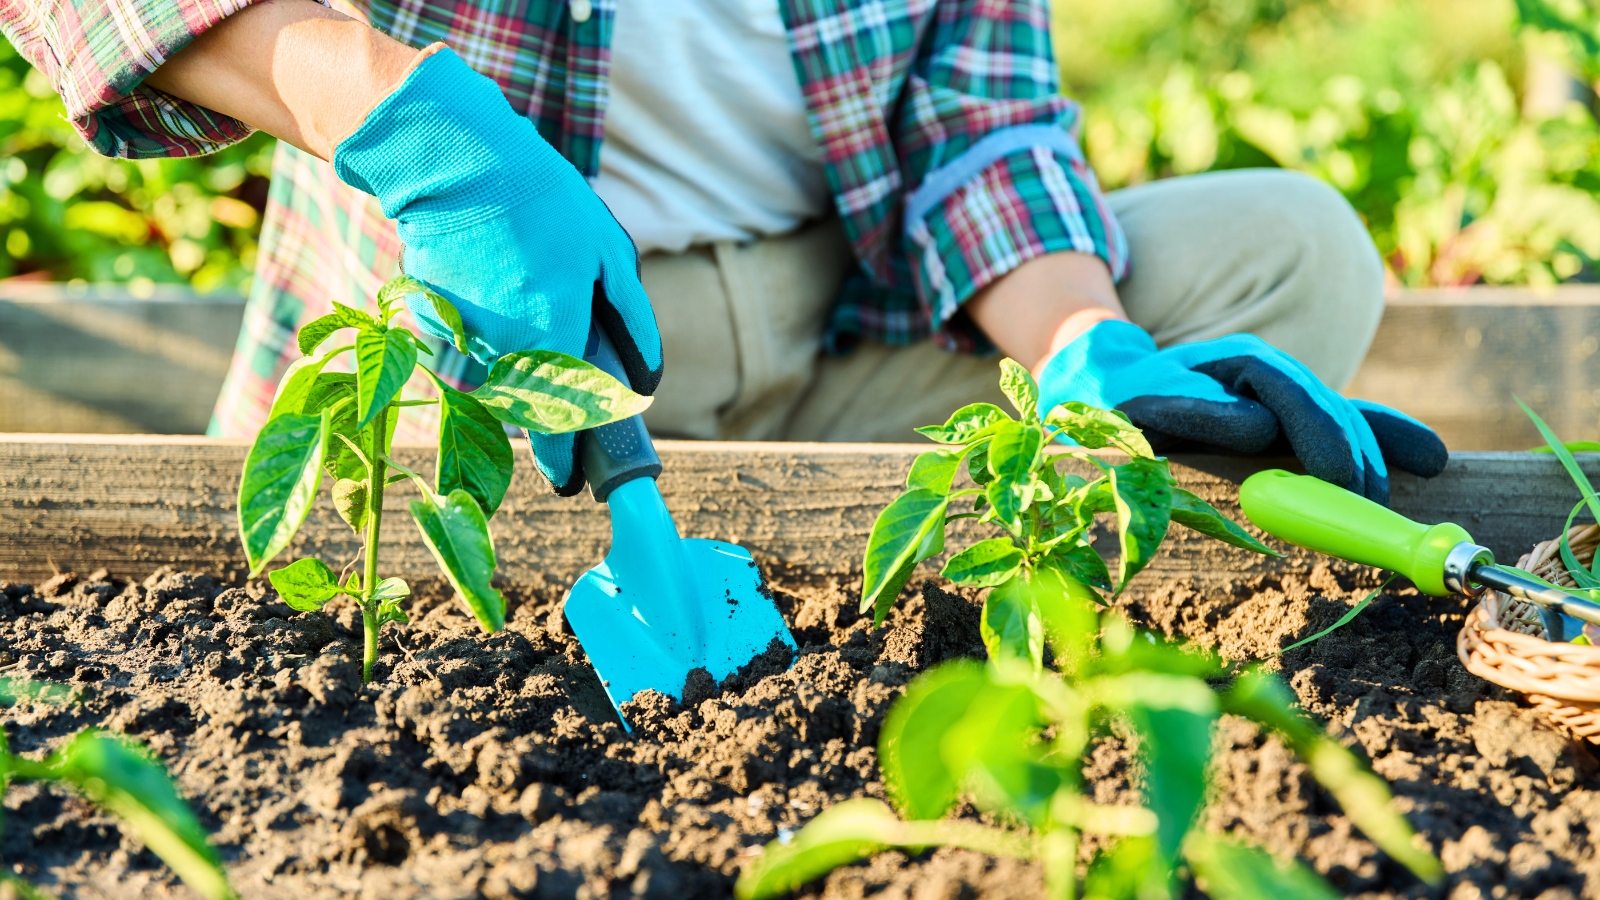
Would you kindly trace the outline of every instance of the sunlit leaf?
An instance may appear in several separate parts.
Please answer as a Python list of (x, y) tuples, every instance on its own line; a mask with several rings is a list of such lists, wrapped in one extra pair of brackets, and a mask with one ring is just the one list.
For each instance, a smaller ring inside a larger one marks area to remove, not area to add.
[(880, 625), (916, 563), (938, 554), (943, 549), (944, 519), (948, 498), (921, 488), (904, 493), (887, 506), (878, 516), (869, 537), (865, 555), (861, 610), (874, 609), (874, 623)]
[(1215, 693), (1202, 681), (1191, 677), (1134, 672), (1101, 680), (1100, 701), (1126, 715), (1140, 735), (1140, 753), (1145, 769), (1145, 801), (1158, 818), (1157, 845), (1164, 858), (1173, 861), (1204, 799), (1211, 744), (1211, 728), (1219, 709)]
[(493, 516), (498, 509), (510, 484), (514, 463), (513, 449), (503, 424), (472, 395), (456, 391), (435, 377), (440, 393), (440, 408), (435, 489), (443, 495), (460, 488), (472, 495), (487, 516)]
[(949, 559), (941, 572), (942, 576), (957, 584), (972, 587), (994, 587), (1009, 579), (1019, 571), (1024, 559), (1022, 551), (1008, 538), (993, 538), (972, 545)]
[(458, 489), (444, 496), (427, 496), (410, 502), (410, 510), (428, 547), (451, 583), (485, 631), (493, 633), (503, 629), (505, 621), (506, 599), (490, 584), (497, 564), (485, 514), (469, 493)]
[(283, 415), (268, 422), (258, 434), (247, 457), (240, 486), (238, 505), (241, 536), (250, 566), (250, 577), (256, 577), (271, 560), (286, 547), (308, 514), (321, 482), (323, 457), (329, 426), (329, 415), (324, 411), (318, 415)]
[(873, 855), (886, 848), (898, 832), (900, 823), (882, 802), (870, 799), (858, 799), (835, 804), (812, 820), (786, 844), (777, 840), (767, 845), (763, 854), (745, 866), (735, 887), (735, 896), (741, 900), (762, 900), (787, 894), (834, 869)]
[(1044, 626), (1042, 616), (1023, 578), (1012, 578), (990, 593), (985, 600), (980, 621), (980, 632), (991, 659), (1008, 656), (1027, 660), (1036, 668), (1042, 665), (1044, 642)]
[(342, 477), (334, 483), (331, 492), (335, 509), (342, 519), (358, 534), (362, 532), (366, 526), (367, 512), (367, 486), (365, 480), (359, 481)]
[(418, 350), (405, 331), (392, 330), (385, 332), (361, 332), (356, 339), (358, 412), (357, 426), (364, 429), (381, 410), (398, 397), (415, 368)]
[(0, 704), (11, 705), (23, 699), (55, 706), (67, 705), (78, 700), (77, 692), (71, 686), (52, 682), (18, 678), (0, 677)]
[(1262, 850), (1197, 829), (1184, 841), (1184, 854), (1208, 896), (1218, 900), (1337, 900), (1341, 895), (1335, 891), (1312, 870), (1296, 860), (1289, 860), (1282, 864)]
[(1002, 391), (1024, 420), (1033, 421), (1038, 419), (1038, 407), (1039, 387), (1031, 374), (1024, 366), (1009, 358), (1003, 358), (1000, 363), (1001, 374), (1000, 385)]
[(1111, 467), (1110, 482), (1116, 504), (1121, 551), (1117, 589), (1118, 593), (1125, 588), (1129, 580), (1152, 560), (1167, 532), (1172, 498), (1172, 482), (1165, 459), (1135, 459), (1124, 465)]
[(331, 335), (342, 328), (355, 328), (361, 331), (375, 331), (379, 326), (377, 321), (367, 313), (334, 301), (334, 312), (318, 318), (306, 324), (299, 329), (297, 343), (301, 354), (308, 356), (312, 353)]
[(471, 394), (500, 421), (543, 434), (557, 434), (590, 429), (642, 413), (650, 404), (651, 398), (636, 394), (620, 381), (596, 367), (578, 358), (554, 351), (534, 350), (507, 354), (496, 361), (486, 381)]
[(938, 819), (956, 801), (961, 773), (952, 772), (946, 764), (939, 745), (943, 735), (964, 716), (970, 703), (988, 685), (983, 666), (971, 660), (959, 659), (938, 666), (910, 682), (903, 697), (892, 706), (880, 730), (878, 752), (886, 789), (904, 815), (912, 819)]
[(1180, 524), (1226, 543), (1261, 554), (1278, 557), (1283, 556), (1264, 544), (1235, 522), (1223, 515), (1211, 505), (1191, 492), (1174, 485), (1171, 489), (1171, 519)]
[(1063, 544), (1056, 547), (1048, 558), (1049, 563), (1079, 581), (1101, 590), (1110, 591), (1113, 587), (1109, 572), (1103, 559), (1093, 547), (1085, 544), (1074, 544), (1070, 546)]
[(919, 454), (915, 459), (907, 478), (907, 487), (912, 488), (921, 488), (941, 495), (949, 493), (954, 479), (960, 467), (962, 456), (959, 452), (951, 452), (940, 450), (931, 450)]
[(200, 895), (211, 900), (235, 897), (215, 850), (208, 843), (206, 833), (159, 763), (139, 746), (105, 733), (91, 730), (79, 734), (53, 761), (58, 775), (123, 822), (151, 850)]
[(1136, 458), (1153, 458), (1155, 454), (1140, 430), (1118, 411), (1101, 409), (1076, 401), (1059, 405), (1046, 416), (1046, 425), (1061, 430), (1064, 436), (1087, 449), (1100, 449), (1111, 445)]
[(269, 574), (269, 580), (284, 602), (295, 610), (304, 611), (319, 609), (344, 591), (335, 574), (327, 565), (315, 558), (304, 558)]
[(1044, 749), (1037, 737), (1046, 724), (1034, 693), (1023, 685), (991, 683), (967, 705), (966, 713), (940, 737), (940, 749), (947, 767), (958, 779), (979, 808), (999, 812), (1039, 825), (1048, 820), (1050, 801), (1063, 782), (1062, 771), (1042, 761)]
[(1171, 867), (1161, 857), (1154, 837), (1125, 837), (1096, 855), (1090, 864), (1084, 886), (1084, 900), (1136, 900), (1171, 897)]
[(1027, 591), (1042, 620), (1045, 638), (1053, 651), (1055, 669), (1068, 675), (1077, 671), (1091, 658), (1091, 652), (1099, 626), (1100, 598), (1089, 585), (1051, 561), (1025, 574), (1023, 589)]
[(980, 402), (965, 406), (955, 411), (942, 426), (925, 426), (914, 429), (919, 433), (939, 443), (949, 445), (965, 445), (989, 433), (995, 426), (1013, 419), (992, 403)]

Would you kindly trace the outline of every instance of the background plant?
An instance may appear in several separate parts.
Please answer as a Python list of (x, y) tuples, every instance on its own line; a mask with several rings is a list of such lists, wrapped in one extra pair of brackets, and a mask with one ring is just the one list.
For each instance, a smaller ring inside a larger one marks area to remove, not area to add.
[[(414, 333), (391, 324), (407, 294), (424, 293), (439, 319), (453, 328), (456, 346), (465, 353), (466, 339), (459, 314), (447, 300), (404, 275), (385, 284), (377, 294), (377, 316), (335, 302), (335, 311), (301, 327), (297, 339), (303, 356), (286, 370), (268, 417), (246, 459), (239, 492), (240, 532), (254, 578), (289, 544), (309, 512), (326, 474), (333, 479), (332, 498), (339, 515), (362, 538), (361, 568), (338, 575), (319, 558), (302, 558), (268, 576), (284, 601), (297, 610), (316, 610), (341, 594), (352, 597), (361, 609), (365, 634), (363, 680), (370, 680), (382, 624), (407, 621), (401, 604), (412, 592), (404, 579), (380, 577), (378, 569), (384, 494), (389, 485), (410, 478), (421, 496), (410, 503), (411, 516), (442, 571), (482, 627), (491, 634), (504, 626), (506, 601), (491, 583), (496, 563), (488, 521), (498, 509), (512, 478), (513, 454), (506, 425), (549, 435), (584, 430), (640, 413), (650, 402), (601, 370), (573, 356), (541, 349), (500, 356), (481, 386), (469, 394), (454, 390), (417, 359), (433, 353)], [(438, 405), (438, 453), (433, 484), (389, 456), (400, 409), (423, 405)], [(436, 385), (437, 398), (404, 399), (402, 390), (418, 368)], [(324, 371), (331, 359), (353, 352), (355, 373)], [(354, 342), (317, 354), (322, 345), (344, 329), (354, 329)]]
[[(78, 734), (62, 748), (41, 761), (11, 754), (4, 730), (0, 728), (0, 799), (16, 780), (66, 785), (105, 810), (156, 854), (195, 891), (208, 900), (222, 900), (235, 897), (215, 850), (209, 843), (205, 831), (160, 764), (143, 746), (126, 737), (90, 728)], [(24, 697), (42, 703), (68, 703), (76, 698), (66, 686), (0, 678), (0, 702), (11, 704)], [(0, 870), (0, 885), (8, 886), (23, 899), (48, 896), (9, 870)]]
[[(1431, 884), (1443, 878), (1438, 860), (1415, 844), (1409, 823), (1390, 809), (1388, 788), (1350, 752), (1294, 710), (1293, 696), (1277, 678), (1256, 668), (1236, 673), (1213, 655), (1135, 630), (1106, 608), (1095, 588), (1111, 589), (1110, 570), (1086, 540), (1095, 515), (1116, 511), (1121, 552), (1115, 584), (1118, 590), (1155, 555), (1172, 519), (1242, 548), (1272, 552), (1199, 498), (1173, 484), (1165, 459), (1155, 458), (1142, 434), (1117, 413), (1071, 403), (1037, 416), (1037, 388), (1024, 368), (1006, 360), (1001, 385), (1022, 416), (1015, 420), (990, 403), (966, 406), (942, 425), (919, 430), (946, 447), (919, 455), (908, 476), (908, 491), (883, 510), (869, 539), (863, 603), (880, 623), (917, 561), (942, 553), (946, 522), (969, 516), (998, 525), (1006, 535), (974, 544), (949, 558), (943, 574), (960, 584), (993, 588), (984, 601), (981, 629), (990, 659), (949, 661), (918, 677), (891, 709), (880, 732), (878, 759), (895, 811), (876, 799), (851, 800), (825, 811), (796, 834), (773, 842), (741, 874), (735, 893), (746, 900), (782, 895), (831, 870), (888, 849), (950, 846), (1041, 861), (1051, 900), (1079, 897), (1077, 863), (1083, 834), (1111, 835), (1116, 841), (1094, 856), (1080, 894), (1102, 900), (1155, 900), (1177, 896), (1185, 868), (1217, 900), (1338, 897), (1313, 871), (1297, 862), (1283, 863), (1254, 847), (1194, 827), (1208, 790), (1212, 732), (1221, 713), (1243, 716), (1279, 734), (1370, 840)], [(1085, 799), (1081, 763), (1093, 740), (1114, 730), (1131, 736), (1143, 768), (1143, 806), (1104, 806)], [(1078, 452), (1103, 472), (1095, 481), (1059, 472), (1044, 448), (1060, 434), (1087, 448), (1117, 447), (1132, 458), (1118, 466)], [(944, 818), (962, 797), (988, 816), (988, 822)], [(951, 489), (963, 461), (976, 488)], [(950, 503), (972, 497), (978, 509), (951, 514)]]
[(136, 294), (158, 283), (188, 283), (203, 292), (219, 290), (247, 292), (256, 254), (261, 212), (265, 207), (274, 141), (262, 134), (207, 157), (135, 161), (106, 159), (91, 152), (66, 121), (64, 107), (43, 74), (32, 68), (8, 43), (0, 40), (0, 249), (0, 278), (20, 274), (60, 281), (128, 282)]

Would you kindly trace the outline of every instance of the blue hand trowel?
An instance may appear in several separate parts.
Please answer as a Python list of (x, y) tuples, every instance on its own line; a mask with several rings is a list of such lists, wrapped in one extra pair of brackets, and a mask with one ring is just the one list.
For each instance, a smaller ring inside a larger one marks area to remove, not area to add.
[[(795, 642), (763, 584), (762, 576), (750, 553), (737, 545), (714, 540), (681, 538), (654, 480), (663, 469), (640, 415), (579, 434), (577, 452), (594, 499), (609, 504), (613, 544), (604, 561), (580, 577), (565, 598), (564, 613), (617, 709), (637, 693), (651, 688), (681, 701), (687, 675), (695, 668), (704, 668), (719, 682), (767, 650), (775, 638), (794, 649)], [(598, 329), (591, 334), (586, 360), (627, 383), (625, 372), (609, 341)]]

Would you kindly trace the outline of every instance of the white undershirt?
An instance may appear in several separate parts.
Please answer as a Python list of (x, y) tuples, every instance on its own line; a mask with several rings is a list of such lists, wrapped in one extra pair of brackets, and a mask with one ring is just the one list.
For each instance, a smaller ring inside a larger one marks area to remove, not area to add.
[(618, 0), (611, 52), (610, 90), (598, 176), (592, 185), (636, 243), (640, 252), (679, 252), (693, 244), (779, 235), (824, 214), (830, 204), (821, 151), (807, 126), (806, 111), (776, 0)]

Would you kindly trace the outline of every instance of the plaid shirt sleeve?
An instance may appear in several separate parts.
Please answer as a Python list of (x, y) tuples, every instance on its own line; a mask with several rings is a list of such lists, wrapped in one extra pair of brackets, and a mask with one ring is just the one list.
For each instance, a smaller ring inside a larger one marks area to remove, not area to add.
[(142, 84), (143, 79), (202, 32), (256, 0), (0, 0), (0, 30), (27, 60), (47, 76), (64, 101), (69, 119), (91, 148), (102, 155), (133, 159), (206, 154), (246, 137), (252, 132), (244, 123), (178, 99)]
[(933, 329), (947, 346), (968, 348), (984, 343), (963, 317), (955, 318), (961, 304), (981, 288), (1030, 259), (1053, 252), (1074, 250), (1103, 258), (1117, 280), (1128, 270), (1127, 244), (1077, 143), (1081, 108), (1060, 94), (1057, 69), (1050, 46), (1048, 5), (1043, 1), (954, 0), (940, 4), (926, 49), (909, 75), (897, 125), (896, 147), (909, 191), (904, 208), (904, 239), (917, 292), (930, 310)]

